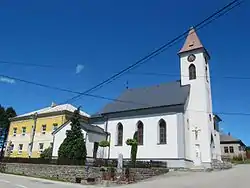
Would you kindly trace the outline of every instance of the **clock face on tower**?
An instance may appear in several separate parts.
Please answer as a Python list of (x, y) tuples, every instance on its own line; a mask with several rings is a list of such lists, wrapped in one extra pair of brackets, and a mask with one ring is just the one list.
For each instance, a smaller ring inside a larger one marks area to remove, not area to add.
[(189, 58), (187, 58), (189, 62), (193, 62), (196, 58), (197, 57), (193, 54), (192, 54), (187, 57)]

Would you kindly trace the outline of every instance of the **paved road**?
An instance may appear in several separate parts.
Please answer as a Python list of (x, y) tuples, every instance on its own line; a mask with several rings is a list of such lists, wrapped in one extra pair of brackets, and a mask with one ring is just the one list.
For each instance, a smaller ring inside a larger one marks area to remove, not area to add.
[[(250, 172), (250, 165), (240, 165), (229, 170), (217, 172), (203, 173), (198, 172), (194, 173), (177, 173), (175, 172), (149, 180), (140, 183), (122, 186), (118, 187), (129, 188), (153, 188), (151, 187), (160, 188), (167, 188), (165, 187), (174, 188), (237, 188), (245, 188), (249, 186), (248, 183)], [(56, 182), (52, 181), (26, 177), (17, 176), (4, 174), (0, 174), (0, 188), (76, 188), (80, 188), (94, 187), (92, 186), (85, 186), (76, 184), (72, 184), (60, 182)]]
[(86, 188), (89, 186), (85, 186), (77, 184), (66, 183), (62, 182), (58, 182), (47, 180), (40, 179), (27, 177), (4, 174), (1, 174), (0, 172), (0, 188)]
[(238, 165), (232, 169), (223, 171), (206, 173), (198, 172), (194, 173), (179, 173), (174, 175), (176, 176), (167, 175), (159, 177), (155, 180), (142, 182), (138, 184), (128, 185), (124, 186), (124, 188), (180, 188), (245, 188), (249, 187), (250, 169), (250, 165)]

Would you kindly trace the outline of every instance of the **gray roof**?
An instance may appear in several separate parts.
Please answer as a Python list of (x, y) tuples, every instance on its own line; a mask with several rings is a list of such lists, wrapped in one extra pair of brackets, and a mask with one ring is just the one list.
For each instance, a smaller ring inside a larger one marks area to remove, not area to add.
[(220, 143), (223, 144), (236, 143), (240, 144), (240, 145), (245, 147), (246, 146), (243, 142), (243, 141), (237, 138), (234, 138), (233, 136), (226, 134), (220, 134)]
[(110, 113), (126, 111), (141, 109), (145, 109), (149, 108), (166, 106), (183, 105), (184, 105), (189, 94), (190, 86), (190, 85), (181, 86), (180, 81), (175, 81), (173, 82), (165, 83), (153, 86), (141, 88), (129, 89), (120, 95), (117, 100), (113, 102), (106, 105), (99, 113), (103, 114)]
[(98, 133), (102, 134), (106, 134), (107, 133), (103, 130), (105, 129), (103, 129), (98, 126), (93, 125), (85, 123), (81, 123), (82, 128), (86, 131)]
[[(86, 131), (87, 132), (92, 132), (102, 134), (108, 134), (103, 130), (105, 129), (103, 129), (98, 126), (92, 125), (84, 122), (80, 122), (82, 129)], [(56, 134), (58, 132), (64, 127), (70, 123), (72, 122), (70, 121), (68, 121), (66, 122), (59, 127), (59, 128), (52, 132), (52, 135)]]
[(239, 139), (235, 138), (230, 135), (226, 134), (221, 134), (220, 137), (220, 141), (223, 142), (233, 142), (242, 141)]

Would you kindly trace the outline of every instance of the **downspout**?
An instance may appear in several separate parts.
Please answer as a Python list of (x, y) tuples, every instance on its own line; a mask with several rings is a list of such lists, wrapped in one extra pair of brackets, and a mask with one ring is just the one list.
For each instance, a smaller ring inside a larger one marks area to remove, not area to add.
[(30, 146), (29, 151), (29, 158), (33, 157), (32, 156), (33, 147), (34, 143), (34, 139), (36, 130), (37, 120), (38, 113), (37, 112), (32, 115), (33, 117), (34, 123), (31, 136), (31, 141), (29, 145)]
[[(110, 145), (110, 144), (109, 145), (108, 154), (108, 160), (110, 157), (110, 148), (111, 150)], [(109, 135), (109, 144), (110, 142), (111, 140), (111, 135), (112, 134), (108, 133)]]
[[(55, 135), (54, 133), (53, 138), (52, 149), (52, 153), (51, 157), (53, 160), (53, 153), (55, 140)], [(58, 157), (58, 150), (57, 152), (57, 159)]]
[[(110, 141), (109, 142), (110, 144), (111, 139), (111, 135), (112, 134), (108, 133), (108, 118), (106, 115), (106, 122), (105, 127), (105, 131), (107, 134), (106, 140)], [(110, 157), (110, 149), (111, 149), (109, 144), (108, 153), (108, 160)], [(104, 115), (104, 117), (105, 117), (105, 116)]]
[[(106, 117), (105, 132), (108, 132), (108, 117)], [(104, 117), (105, 117), (105, 116), (104, 115)]]

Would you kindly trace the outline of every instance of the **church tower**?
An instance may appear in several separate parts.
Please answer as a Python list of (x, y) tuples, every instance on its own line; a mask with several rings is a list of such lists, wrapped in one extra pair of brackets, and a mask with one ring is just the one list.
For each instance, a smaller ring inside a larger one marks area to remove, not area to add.
[[(210, 167), (215, 154), (217, 149), (221, 149), (217, 142), (215, 136), (212, 106), (211, 87), (210, 82), (209, 63), (210, 57), (207, 51), (202, 44), (196, 33), (194, 28), (191, 28), (184, 44), (178, 54), (180, 58), (181, 85), (190, 85), (190, 91), (189, 98), (187, 102), (185, 114), (185, 121), (187, 132), (188, 142), (186, 142), (186, 157), (192, 160), (195, 166), (199, 166)], [(219, 137), (219, 134), (216, 136)]]

